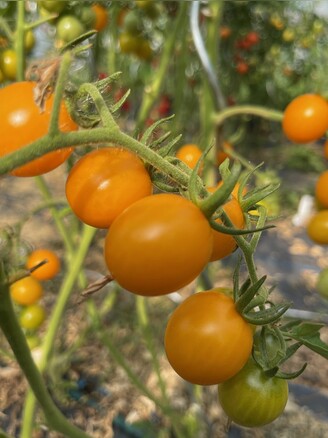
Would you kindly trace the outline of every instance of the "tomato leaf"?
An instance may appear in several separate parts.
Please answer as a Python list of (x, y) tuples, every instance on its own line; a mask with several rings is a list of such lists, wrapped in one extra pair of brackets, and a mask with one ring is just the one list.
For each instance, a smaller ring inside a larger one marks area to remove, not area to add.
[(295, 340), (301, 342), (305, 346), (328, 360), (328, 344), (322, 341), (320, 337), (320, 329), (325, 325), (321, 324), (308, 322), (296, 321), (291, 324), (288, 324), (281, 328), (284, 334)]

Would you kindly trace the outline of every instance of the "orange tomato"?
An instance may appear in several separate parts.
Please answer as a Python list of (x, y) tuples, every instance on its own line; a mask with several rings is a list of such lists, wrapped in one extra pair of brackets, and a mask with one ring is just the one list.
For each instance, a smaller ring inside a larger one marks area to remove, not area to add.
[(21, 279), (13, 283), (10, 287), (10, 293), (13, 301), (20, 305), (27, 306), (31, 305), (37, 302), (43, 295), (43, 290), (42, 286), (38, 280), (30, 276)]
[(107, 25), (109, 20), (108, 17), (108, 12), (106, 8), (100, 4), (96, 3), (91, 6), (92, 9), (95, 14), (96, 18), (93, 28), (99, 32), (100, 31), (104, 29)]
[(122, 287), (131, 292), (146, 296), (158, 296), (173, 292), (189, 284), (202, 272), (209, 260), (211, 254), (213, 242), (212, 230), (206, 218), (198, 208), (190, 201), (179, 195), (163, 193), (145, 197), (135, 202), (123, 211), (114, 221), (110, 227), (105, 240), (105, 261), (113, 277)]
[[(217, 154), (217, 162), (219, 166), (226, 158), (230, 158), (230, 157), (229, 153), (228, 153), (223, 150), (219, 150)], [(224, 148), (228, 149), (233, 150), (233, 146), (229, 143), (228, 142), (224, 142), (223, 144)]]
[(120, 147), (107, 147), (88, 153), (77, 162), (70, 171), (66, 184), (66, 197), (73, 211), (82, 222), (97, 228), (108, 228), (119, 214), (136, 201), (152, 193), (152, 181), (143, 163), (139, 157), (133, 153)]
[(314, 141), (319, 139), (324, 135), (328, 128), (328, 101), (321, 96), (316, 94), (305, 94), (297, 97), (289, 103), (284, 112), (282, 124), (282, 128), (287, 138), (296, 143), (305, 143)]
[[(53, 103), (53, 96), (51, 95), (46, 101), (43, 113), (35, 103), (33, 93), (36, 84), (33, 82), (17, 82), (0, 89), (0, 157), (20, 149), (36, 140), (46, 135), (48, 131)], [(40, 175), (48, 172), (54, 169), (64, 162), (72, 152), (72, 148), (65, 148), (48, 153), (10, 172), (14, 175), (23, 177)], [(63, 101), (60, 109), (59, 126), (61, 131), (66, 132), (75, 130), (79, 127), (74, 123), (69, 114)]]
[(46, 263), (31, 273), (31, 276), (39, 280), (47, 280), (51, 279), (57, 275), (60, 269), (60, 261), (57, 255), (53, 251), (46, 249), (42, 248), (35, 250), (30, 253), (27, 259), (26, 268), (30, 269), (34, 267), (41, 262), (45, 260), (48, 262)]
[(327, 208), (328, 208), (328, 170), (321, 173), (316, 183), (315, 188), (315, 197), (322, 207)]
[(176, 157), (182, 161), (186, 164), (192, 169), (194, 169), (202, 154), (202, 152), (200, 148), (195, 144), (187, 144), (180, 147), (176, 153)]
[(168, 322), (165, 334), (165, 349), (168, 360), (175, 371), (184, 379), (192, 383), (202, 385), (214, 385), (225, 381), (241, 370), (250, 356), (253, 343), (253, 332), (250, 326), (237, 311), (232, 298), (215, 290), (210, 290), (193, 294), (185, 300), (175, 309)]
[(322, 210), (313, 215), (307, 226), (307, 232), (309, 236), (315, 243), (319, 244), (328, 245), (328, 210)]

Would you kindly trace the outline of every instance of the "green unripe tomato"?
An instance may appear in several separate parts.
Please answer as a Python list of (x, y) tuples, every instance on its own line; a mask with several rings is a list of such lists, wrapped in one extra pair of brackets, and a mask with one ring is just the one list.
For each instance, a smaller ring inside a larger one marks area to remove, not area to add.
[(317, 277), (316, 288), (317, 290), (321, 296), (328, 299), (328, 268), (324, 268), (319, 274), (318, 279)]
[(5, 78), (12, 81), (16, 79), (17, 67), (17, 58), (15, 50), (11, 49), (7, 49), (0, 53), (0, 68)]
[(22, 327), (29, 330), (34, 330), (36, 329), (42, 324), (46, 317), (46, 314), (44, 309), (41, 305), (37, 304), (32, 304), (32, 305), (25, 307), (22, 311), (19, 317), (19, 322), (21, 326)]
[(286, 380), (275, 377), (269, 376), (257, 365), (253, 359), (250, 359), (242, 369), (233, 377), (218, 386), (219, 401), (226, 415), (236, 424), (247, 427), (260, 427), (270, 423), (280, 416), (284, 410), (288, 399), (288, 384)]
[(82, 8), (80, 12), (79, 17), (84, 26), (88, 29), (92, 29), (94, 26), (96, 22), (96, 14), (92, 8), (87, 6), (86, 6)]
[(140, 20), (134, 10), (130, 10), (132, 11), (127, 12), (124, 18), (123, 22), (123, 26), (126, 32), (127, 32), (131, 35), (136, 35), (140, 34), (141, 29), (140, 28)]
[(56, 13), (60, 14), (64, 9), (66, 7), (67, 1), (61, 0), (40, 0), (39, 3), (40, 6), (45, 10), (51, 13)]
[(56, 28), (57, 30), (57, 38), (65, 43), (67, 43), (77, 38), (85, 32), (85, 28), (81, 21), (72, 15), (64, 15), (58, 20)]

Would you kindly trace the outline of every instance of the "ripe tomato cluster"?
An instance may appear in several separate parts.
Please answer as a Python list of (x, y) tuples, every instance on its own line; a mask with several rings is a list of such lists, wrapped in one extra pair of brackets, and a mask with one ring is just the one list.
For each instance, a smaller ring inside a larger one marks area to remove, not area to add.
[[(31, 252), (27, 257), (26, 268), (31, 271), (31, 274), (13, 283), (10, 287), (10, 293), (13, 301), (19, 308), (19, 322), (22, 328), (26, 329), (27, 335), (27, 339), (31, 346), (35, 346), (37, 337), (34, 333), (41, 325), (44, 321), (46, 317), (46, 312), (40, 301), (45, 293), (41, 282), (45, 280), (49, 280), (55, 277), (58, 273), (60, 269), (60, 262), (58, 257), (52, 250), (40, 248)], [(47, 262), (42, 265), (41, 262)]]
[[(298, 143), (305, 143), (319, 140), (325, 135), (328, 129), (328, 103), (326, 99), (319, 95), (315, 94), (306, 94), (296, 97), (286, 108), (284, 114), (282, 127), (285, 134), (291, 141)], [(328, 170), (321, 172), (316, 182), (314, 190), (315, 198), (317, 205), (317, 210), (310, 219), (307, 225), (307, 234), (315, 243), (323, 245), (328, 245)], [(327, 269), (325, 269), (318, 275), (317, 286), (318, 292), (323, 296), (328, 297)], [(328, 159), (328, 141), (326, 140), (323, 147), (323, 155)]]

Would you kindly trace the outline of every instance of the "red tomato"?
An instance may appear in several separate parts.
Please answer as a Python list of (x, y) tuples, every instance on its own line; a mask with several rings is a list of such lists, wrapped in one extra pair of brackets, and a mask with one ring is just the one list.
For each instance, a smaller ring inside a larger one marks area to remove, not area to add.
[[(41, 112), (38, 106), (34, 103), (33, 90), (36, 84), (33, 82), (17, 82), (0, 89), (0, 157), (20, 149), (47, 134), (49, 126), (50, 118), (53, 102), (53, 95), (47, 99), (44, 112)], [(48, 153), (18, 168), (11, 172), (14, 176), (34, 176), (46, 173), (54, 169), (64, 162), (72, 152), (72, 148), (67, 148)], [(61, 106), (59, 122), (60, 129), (65, 132), (76, 130), (77, 126), (70, 117), (63, 101)]]
[(282, 127), (285, 134), (288, 139), (296, 143), (305, 143), (317, 140), (324, 135), (328, 128), (328, 102), (322, 96), (315, 94), (305, 94), (297, 97), (289, 103), (284, 112)]
[(245, 364), (251, 353), (253, 342), (253, 333), (250, 326), (237, 311), (233, 299), (226, 295), (214, 290), (197, 293), (189, 297), (176, 308), (168, 322), (165, 334), (165, 349), (168, 360), (176, 372), (184, 379), (194, 384), (211, 385), (223, 382), (236, 374)]
[(112, 147), (96, 150), (84, 156), (74, 165), (69, 174), (66, 184), (66, 193), (67, 199), (74, 213), (85, 223), (98, 228), (108, 228), (116, 217), (126, 208), (138, 200), (152, 194), (152, 183), (149, 175), (143, 163), (138, 156), (127, 150), (117, 147)]
[(254, 31), (250, 31), (246, 36), (246, 40), (252, 45), (255, 45), (259, 43), (260, 39), (260, 37), (258, 33)]
[(288, 384), (286, 380), (275, 377), (268, 376), (251, 358), (241, 371), (240, 371), (230, 379), (220, 384), (218, 388), (219, 400), (224, 411), (233, 422), (242, 426), (249, 427), (260, 427), (272, 422), (283, 412), (288, 400)]
[(180, 196), (172, 194), (159, 194), (146, 197), (134, 203), (126, 209), (115, 219), (110, 228), (105, 241), (105, 260), (109, 270), (116, 281), (125, 289), (134, 293), (147, 296), (156, 296), (166, 294), (178, 290), (193, 281), (201, 272), (208, 262), (212, 251), (213, 239), (212, 231), (207, 220), (200, 210), (190, 201)]
[(43, 295), (43, 290), (42, 286), (38, 280), (30, 276), (21, 279), (13, 283), (10, 287), (10, 293), (13, 300), (16, 303), (24, 306), (31, 305), (37, 302)]
[(31, 273), (31, 276), (39, 280), (47, 280), (51, 279), (57, 275), (60, 269), (60, 261), (57, 255), (53, 251), (46, 249), (42, 248), (35, 250), (30, 253), (27, 259), (26, 268), (30, 269), (34, 267), (41, 262), (45, 260), (48, 262), (46, 263)]
[(241, 61), (237, 63), (236, 68), (237, 72), (241, 75), (243, 75), (247, 74), (249, 70), (249, 66), (246, 62), (242, 61)]

